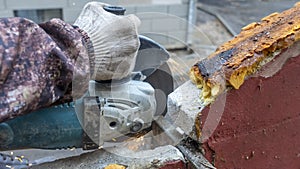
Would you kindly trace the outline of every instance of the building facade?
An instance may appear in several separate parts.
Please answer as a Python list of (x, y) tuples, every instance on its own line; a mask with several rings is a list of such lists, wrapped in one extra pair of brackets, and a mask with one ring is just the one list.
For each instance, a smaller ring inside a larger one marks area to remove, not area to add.
[[(168, 48), (174, 48), (183, 47), (188, 43), (189, 27), (189, 22), (194, 22), (194, 16), (193, 11), (195, 7), (194, 4), (194, 0), (163, 0), (165, 1), (157, 0), (101, 0), (101, 2), (110, 4), (123, 6), (127, 9), (125, 14), (135, 14), (140, 18), (142, 22), (139, 28), (139, 33), (147, 36), (164, 45)], [(32, 0), (28, 1), (10, 0), (0, 0), (0, 17), (26, 17), (38, 23), (46, 21), (52, 18), (60, 18), (69, 23), (73, 23), (79, 15), (82, 8), (89, 0), (61, 0), (57, 1), (51, 0)]]

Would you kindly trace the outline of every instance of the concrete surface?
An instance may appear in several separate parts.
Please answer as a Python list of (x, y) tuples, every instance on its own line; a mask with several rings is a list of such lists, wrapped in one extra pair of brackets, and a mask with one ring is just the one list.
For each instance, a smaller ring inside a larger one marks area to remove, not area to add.
[(61, 160), (51, 163), (47, 163), (37, 166), (32, 167), (32, 169), (57, 169), (61, 168), (66, 169), (102, 169), (110, 165), (115, 164), (121, 165), (126, 167), (126, 169), (158, 169), (166, 167), (173, 168), (184, 169), (186, 165), (184, 157), (178, 149), (172, 146), (166, 146), (162, 147), (159, 147), (153, 150), (139, 152), (132, 155), (133, 158), (129, 158), (130, 154), (126, 154), (126, 157), (122, 156), (122, 151), (128, 152), (128, 150), (123, 150), (122, 149), (106, 151), (102, 150), (98, 150), (94, 152), (76, 157), (72, 157), (67, 159)]
[(81, 149), (75, 149), (57, 150), (49, 150), (31, 149), (28, 149), (24, 150), (6, 151), (0, 153), (9, 154), (13, 154), (13, 155), (21, 157), (22, 156), (25, 158), (30, 160), (30, 163), (36, 165), (48, 162), (52, 162), (57, 160), (75, 156), (79, 156), (82, 154), (91, 152), (93, 151), (85, 151)]
[(197, 89), (197, 88), (190, 80), (175, 90), (174, 92), (169, 95), (168, 106), (168, 111), (169, 115), (173, 118), (174, 124), (176, 126), (180, 127), (186, 134), (195, 139), (197, 139), (196, 135), (195, 134), (195, 126), (194, 126), (196, 118), (203, 107), (201, 105), (200, 98), (199, 98), (201, 90)]

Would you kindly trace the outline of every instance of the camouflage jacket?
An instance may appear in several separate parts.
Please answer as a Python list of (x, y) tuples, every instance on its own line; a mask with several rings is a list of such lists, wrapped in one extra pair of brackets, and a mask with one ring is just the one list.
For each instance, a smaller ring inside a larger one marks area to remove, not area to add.
[(88, 78), (90, 57), (87, 49), (92, 46), (86, 34), (78, 28), (72, 26), (58, 19), (53, 19), (48, 22), (40, 24), (39, 25), (29, 20), (22, 18), (1, 18), (0, 21), (0, 122), (13, 118), (17, 116), (31, 112), (37, 109), (72, 100), (72, 94), (85, 92), (72, 88), (72, 83), (82, 83), (82, 89), (86, 89)]

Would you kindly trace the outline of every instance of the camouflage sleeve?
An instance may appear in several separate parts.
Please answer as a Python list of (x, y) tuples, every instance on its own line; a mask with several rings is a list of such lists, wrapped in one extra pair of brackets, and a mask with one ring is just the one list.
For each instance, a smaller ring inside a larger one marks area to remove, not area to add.
[(88, 42), (88, 38), (84, 38), (83, 32), (58, 19), (53, 19), (48, 22), (39, 25), (29, 20), (22, 18), (2, 18), (0, 21), (0, 122), (13, 118), (17, 116), (31, 112), (40, 108), (49, 106), (56, 102), (62, 102), (71, 100), (72, 82), (75, 76), (83, 82), (88, 80), (89, 68), (89, 55), (87, 51)]

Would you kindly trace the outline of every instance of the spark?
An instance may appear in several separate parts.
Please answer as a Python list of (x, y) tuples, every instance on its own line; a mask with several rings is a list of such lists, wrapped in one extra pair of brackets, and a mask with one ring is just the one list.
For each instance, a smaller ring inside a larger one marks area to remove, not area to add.
[(14, 158), (22, 163), (23, 161), (20, 157), (16, 157)]

